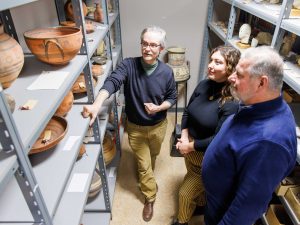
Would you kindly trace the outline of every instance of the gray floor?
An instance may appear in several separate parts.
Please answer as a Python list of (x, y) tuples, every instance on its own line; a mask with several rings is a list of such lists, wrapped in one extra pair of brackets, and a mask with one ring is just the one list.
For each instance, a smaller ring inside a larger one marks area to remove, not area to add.
[[(144, 199), (140, 193), (137, 183), (136, 165), (131, 151), (128, 145), (127, 134), (125, 133), (122, 140), (122, 155), (120, 164), (118, 168), (116, 189), (113, 201), (112, 214), (112, 219), (110, 225), (140, 225), (144, 224), (155, 225), (169, 225), (176, 214), (178, 197), (178, 188), (186, 171), (183, 158), (175, 158), (169, 156), (169, 141), (174, 125), (174, 113), (169, 113), (168, 118), (168, 130), (159, 156), (157, 159), (155, 174), (159, 188), (157, 198), (154, 207), (154, 216), (150, 222), (144, 222), (142, 218), (142, 212)], [(193, 217), (189, 225), (204, 225), (202, 216)]]

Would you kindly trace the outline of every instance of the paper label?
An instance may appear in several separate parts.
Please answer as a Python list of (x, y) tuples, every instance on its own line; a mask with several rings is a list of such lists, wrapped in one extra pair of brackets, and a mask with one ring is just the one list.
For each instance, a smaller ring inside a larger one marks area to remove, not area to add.
[(69, 72), (63, 71), (43, 71), (33, 83), (28, 87), (27, 86), (27, 90), (34, 90), (59, 89), (60, 87), (63, 83), (66, 78), (69, 74)]
[(63, 151), (69, 151), (73, 148), (74, 144), (78, 141), (76, 140), (79, 140), (80, 136), (70, 136), (66, 142), (63, 148)]
[(116, 167), (111, 167), (109, 171), (108, 177), (112, 177), (110, 178), (115, 177), (116, 173)]
[(67, 190), (67, 192), (83, 192), (85, 188), (89, 175), (88, 173), (75, 173), (72, 178)]

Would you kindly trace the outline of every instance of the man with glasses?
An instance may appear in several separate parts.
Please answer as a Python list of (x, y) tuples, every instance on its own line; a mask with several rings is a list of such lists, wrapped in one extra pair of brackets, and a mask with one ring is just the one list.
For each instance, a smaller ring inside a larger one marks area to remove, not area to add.
[(167, 124), (167, 118), (166, 120), (167, 111), (176, 101), (176, 87), (172, 69), (164, 63), (158, 59), (160, 53), (165, 47), (166, 32), (157, 26), (151, 26), (143, 30), (141, 34), (141, 57), (127, 58), (121, 62), (106, 80), (97, 97), (93, 104), (84, 106), (83, 111), (83, 116), (91, 118), (90, 125), (93, 123), (105, 99), (120, 89), (121, 85), (124, 84), (125, 106), (125, 110), (127, 117), (127, 122), (126, 126), (128, 135), (129, 144), (134, 154), (137, 161), (140, 186), (141, 191), (145, 198), (145, 202), (143, 212), (143, 220), (150, 221), (153, 215), (153, 205), (155, 200), (158, 187), (154, 177), (155, 160), (159, 153), (166, 132)]

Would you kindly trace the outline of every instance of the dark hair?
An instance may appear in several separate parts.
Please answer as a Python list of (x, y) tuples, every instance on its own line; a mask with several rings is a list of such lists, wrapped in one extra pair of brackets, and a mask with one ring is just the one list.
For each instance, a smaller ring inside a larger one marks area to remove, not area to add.
[[(233, 72), (235, 72), (236, 65), (237, 65), (241, 55), (240, 51), (231, 46), (227, 46), (221, 45), (223, 46), (219, 46), (213, 49), (210, 54), (210, 58), (216, 52), (220, 52), (220, 53), (224, 58), (226, 62), (226, 72), (228, 78)], [(226, 81), (226, 83), (221, 92), (221, 97), (220, 101), (222, 105), (223, 104), (228, 100), (234, 100), (234, 98), (231, 93), (230, 89), (230, 85), (229, 81)]]

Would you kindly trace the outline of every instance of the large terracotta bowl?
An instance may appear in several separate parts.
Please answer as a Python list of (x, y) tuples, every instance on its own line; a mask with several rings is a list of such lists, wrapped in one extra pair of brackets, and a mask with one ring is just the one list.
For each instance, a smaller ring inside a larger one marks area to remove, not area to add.
[[(34, 154), (48, 150), (53, 147), (57, 145), (63, 138), (65, 135), (67, 131), (68, 125), (67, 120), (63, 117), (57, 116), (53, 116), (49, 122), (48, 123), (46, 127), (37, 140), (30, 151), (29, 154)], [(48, 130), (52, 131), (51, 132), (51, 137), (49, 141), (45, 143), (44, 142), (43, 140), (45, 131), (47, 131)]]
[(83, 37), (80, 28), (72, 27), (52, 27), (48, 28), (44, 28), (31, 30), (24, 33), (24, 37), (27, 45), (31, 52), (40, 60), (46, 63), (54, 65), (62, 65), (66, 64), (76, 56), (81, 48), (82, 42)]

